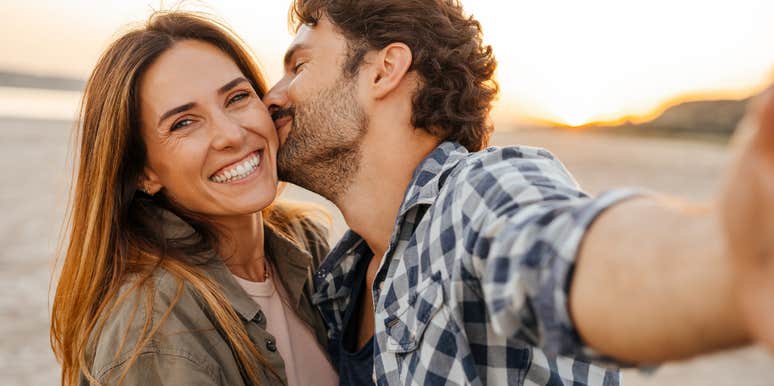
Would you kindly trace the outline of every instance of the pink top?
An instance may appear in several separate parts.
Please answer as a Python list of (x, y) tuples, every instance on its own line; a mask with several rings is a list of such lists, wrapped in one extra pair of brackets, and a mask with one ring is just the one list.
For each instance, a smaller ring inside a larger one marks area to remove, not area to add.
[(338, 384), (338, 376), (325, 356), (313, 333), (296, 314), (284, 304), (270, 277), (263, 282), (253, 282), (234, 276), (237, 281), (250, 297), (259, 304), (267, 320), (267, 331), (275, 338), (277, 347), (285, 365), (285, 370), (289, 386), (325, 386)]

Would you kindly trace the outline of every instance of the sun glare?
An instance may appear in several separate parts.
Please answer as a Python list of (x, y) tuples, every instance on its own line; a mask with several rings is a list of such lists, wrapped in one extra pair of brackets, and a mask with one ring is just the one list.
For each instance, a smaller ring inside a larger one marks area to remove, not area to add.
[[(774, 12), (774, 2), (767, 0), (709, 1), (703, 0), (659, 0), (637, 1), (603, 0), (572, 1), (568, 0), (511, 2), (505, 5), (489, 0), (469, 0), (464, 4), (482, 23), (485, 39), (492, 44), (499, 62), (498, 75), (502, 90), (501, 103), (523, 107), (520, 112), (539, 121), (551, 121), (571, 126), (581, 126), (590, 122), (620, 120), (625, 117), (650, 116), (668, 101), (687, 95), (710, 95), (714, 98), (733, 98), (749, 96), (765, 83), (774, 65), (774, 52), (770, 46), (770, 37), (774, 35), (774, 24), (768, 20)], [(701, 8), (700, 18), (695, 12)]]
[(585, 113), (579, 113), (575, 114), (568, 114), (562, 117), (558, 123), (561, 123), (571, 127), (579, 127), (590, 122), (589, 114)]
[[(550, 121), (570, 126), (580, 126), (593, 121), (615, 121), (627, 117), (650, 116), (666, 102), (685, 95), (723, 97), (748, 96), (767, 81), (774, 63), (774, 52), (771, 48), (774, 24), (769, 21), (774, 11), (774, 0), (630, 0), (563, 0), (504, 2), (497, 0), (463, 0), (466, 10), (481, 22), (485, 41), (493, 46), (499, 64), (497, 74), (502, 93), (495, 107), (500, 119), (508, 123)], [(6, 23), (0, 25), (0, 48), (13, 54), (0, 56), (0, 70), (6, 69), (85, 78), (103, 48), (125, 24), (142, 20), (158, 5), (158, 1), (140, 0), (113, 2), (94, 0), (74, 0), (66, 2), (32, 0), (0, 5)], [(205, 1), (182, 3), (204, 4), (203, 8), (225, 19), (254, 50), (270, 82), (282, 77), (281, 60), (285, 49), (292, 38), (287, 29), (287, 10), (291, 0), (264, 2), (241, 0)]]

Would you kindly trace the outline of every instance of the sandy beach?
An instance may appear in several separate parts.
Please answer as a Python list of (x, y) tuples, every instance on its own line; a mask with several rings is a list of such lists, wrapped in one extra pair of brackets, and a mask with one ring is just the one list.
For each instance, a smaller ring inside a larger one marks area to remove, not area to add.
[[(70, 124), (66, 122), (0, 119), (0, 177), (4, 182), (0, 190), (0, 290), (3, 294), (0, 301), (0, 385), (51, 385), (59, 383), (59, 369), (51, 352), (48, 335), (49, 315), (49, 285), (58, 238), (67, 199), (67, 186), (69, 179)], [(698, 200), (708, 200), (718, 185), (727, 156), (723, 145), (679, 140), (598, 135), (539, 130), (500, 132), (493, 139), (496, 145), (522, 144), (546, 147), (561, 159), (588, 192), (598, 193), (612, 187), (636, 186)], [(760, 348), (752, 347), (663, 366), (649, 377), (631, 369), (625, 372), (625, 385), (693, 386), (704, 385), (729, 386), (757, 386), (774, 385), (774, 358)], [(335, 208), (314, 194), (291, 187), (283, 195), (295, 200), (313, 200), (329, 207), (335, 219), (334, 235), (340, 234), (345, 225)]]

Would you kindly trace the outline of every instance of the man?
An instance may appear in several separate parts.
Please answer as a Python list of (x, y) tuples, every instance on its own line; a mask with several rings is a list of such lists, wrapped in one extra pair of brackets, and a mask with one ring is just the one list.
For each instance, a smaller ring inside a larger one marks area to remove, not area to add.
[[(566, 384), (619, 385), (619, 372), (589, 364), (593, 361), (624, 363), (649, 363), (679, 358), (745, 343), (750, 336), (740, 320), (720, 213), (651, 194), (620, 190), (592, 198), (584, 194), (558, 160), (545, 150), (523, 147), (484, 149), (492, 129), (486, 119), (498, 87), (492, 78), (496, 64), (490, 48), (482, 44), (480, 25), (451, 0), (296, 0), (291, 13), (298, 32), (285, 57), (286, 76), (265, 96), (284, 144), (277, 157), (281, 178), (321, 194), (337, 205), (350, 228), (315, 275), (317, 294), (315, 299), (330, 329), (330, 353), (338, 365), (342, 384)], [(751, 192), (760, 195), (746, 205), (747, 214), (761, 208), (774, 189), (745, 192), (747, 184), (730, 182), (724, 201), (731, 214), (739, 208), (737, 198)]]

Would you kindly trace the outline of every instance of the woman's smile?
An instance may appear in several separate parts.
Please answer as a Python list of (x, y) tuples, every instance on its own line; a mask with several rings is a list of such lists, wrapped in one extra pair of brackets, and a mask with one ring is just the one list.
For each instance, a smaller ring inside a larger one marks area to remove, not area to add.
[(246, 156), (235, 162), (223, 167), (209, 177), (210, 181), (220, 184), (231, 184), (244, 183), (252, 177), (256, 175), (262, 164), (263, 150), (261, 149), (250, 153)]

